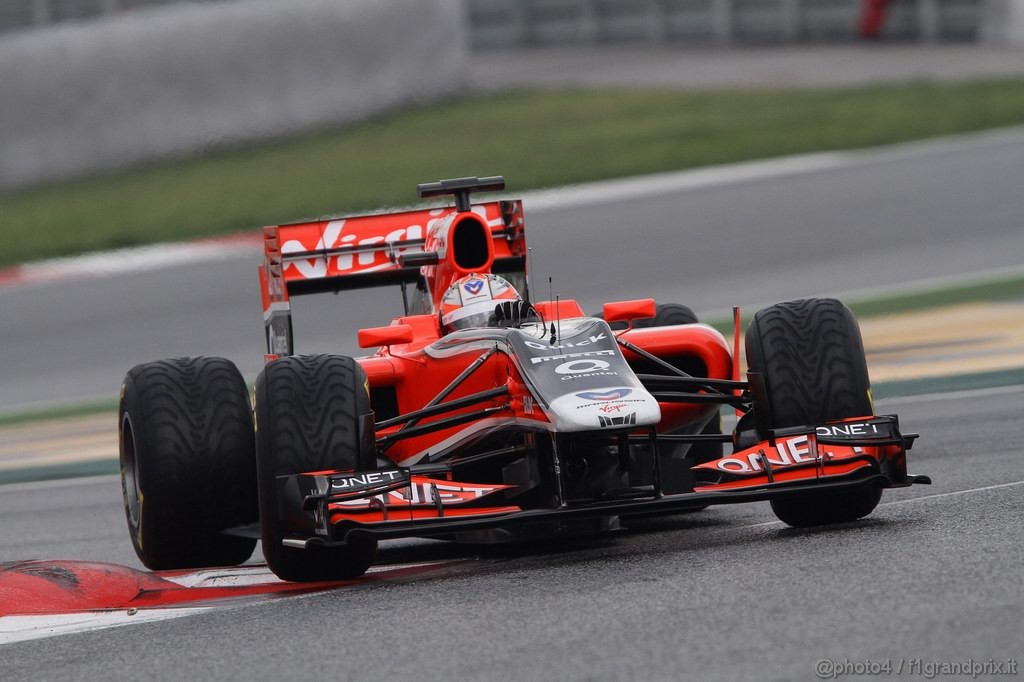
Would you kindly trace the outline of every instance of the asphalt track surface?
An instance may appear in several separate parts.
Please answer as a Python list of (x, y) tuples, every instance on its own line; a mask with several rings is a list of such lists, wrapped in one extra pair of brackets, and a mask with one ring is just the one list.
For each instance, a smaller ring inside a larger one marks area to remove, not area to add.
[[(0, 649), (0, 679), (255, 679), (507, 679), (511, 680), (656, 679), (814, 679), (817, 660), (883, 662), (919, 659), (925, 663), (1019, 659), (1024, 649), (1024, 571), (1024, 452), (1024, 387), (883, 401), (878, 410), (899, 412), (905, 430), (923, 434), (910, 454), (912, 472), (931, 474), (936, 484), (887, 492), (875, 514), (860, 522), (811, 530), (792, 530), (775, 521), (766, 502), (640, 522), (631, 529), (603, 538), (492, 550), (422, 540), (382, 544), (381, 563), (465, 558), (441, 575), (342, 588), (330, 592), (234, 607), (174, 620), (6, 645)], [(37, 557), (115, 561), (138, 567), (127, 540), (117, 480), (106, 478), (45, 489), (26, 485), (0, 488), (0, 561)]]
[[(746, 178), (726, 169), (716, 181), (654, 192), (580, 193), (573, 206), (526, 202), (527, 229), (533, 252), (535, 294), (547, 298), (547, 277), (554, 277), (554, 293), (580, 300), (585, 310), (596, 311), (604, 301), (648, 296), (687, 304), (699, 311), (724, 310), (734, 304), (749, 306), (804, 296), (897, 286), (909, 282), (1020, 265), (1024, 249), (1024, 194), (1019, 191), (1024, 172), (1024, 131), (1016, 130), (847, 154), (834, 163), (805, 164), (805, 170)], [(237, 362), (246, 375), (253, 378), (262, 364), (263, 334), (256, 270), (258, 254), (249, 249), (234, 259), (76, 283), (65, 282), (0, 289), (0, 411), (32, 405), (114, 396), (125, 371), (135, 363), (176, 355), (223, 355)], [(294, 301), (297, 352), (358, 352), (353, 343), (356, 327), (386, 324), (402, 307), (397, 289), (310, 297)]]
[[(437, 574), (354, 586), (309, 596), (236, 606), (182, 619), (7, 645), (0, 648), (0, 679), (572, 679), (814, 679), (816, 661), (935, 662), (1006, 660), (1024, 653), (1024, 525), (1023, 388), (882, 402), (879, 410), (899, 412), (905, 430), (923, 433), (911, 456), (911, 471), (932, 475), (936, 485), (889, 492), (870, 519), (812, 531), (787, 529), (760, 503), (641, 522), (614, 536), (496, 549), (421, 541), (386, 542), (378, 558), (384, 563), (461, 559)], [(603, 202), (527, 213), (538, 283), (553, 273), (557, 291), (595, 310), (602, 300), (650, 295), (708, 310), (806, 295), (855, 290), (1020, 265), (1024, 133), (1014, 132), (865, 153), (835, 167)], [(247, 373), (256, 373), (263, 350), (254, 262), (250, 256), (223, 262), (99, 280), (83, 285), (57, 284), (0, 290), (0, 347), (4, 347), (0, 407), (111, 393), (130, 364), (166, 355), (217, 354), (235, 358)], [(77, 559), (138, 565), (127, 537), (116, 478), (0, 488), (0, 560)], [(295, 327), (302, 350), (351, 350), (352, 322), (383, 324), (399, 304), (393, 292), (297, 302)]]

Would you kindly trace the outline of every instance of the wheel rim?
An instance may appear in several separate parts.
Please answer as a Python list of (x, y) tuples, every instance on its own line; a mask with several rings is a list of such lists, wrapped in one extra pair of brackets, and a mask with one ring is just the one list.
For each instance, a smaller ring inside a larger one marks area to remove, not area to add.
[(122, 491), (129, 522), (134, 529), (139, 523), (141, 493), (138, 482), (136, 449), (134, 435), (130, 418), (127, 412), (122, 417), (120, 446), (121, 464)]

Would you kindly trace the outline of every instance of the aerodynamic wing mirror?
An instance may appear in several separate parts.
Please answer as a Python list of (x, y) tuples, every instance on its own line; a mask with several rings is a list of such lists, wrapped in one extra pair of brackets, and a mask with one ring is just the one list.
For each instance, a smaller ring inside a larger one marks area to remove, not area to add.
[(361, 348), (371, 348), (410, 343), (413, 339), (413, 327), (407, 324), (400, 324), (382, 327), (364, 329), (358, 330), (358, 343)]
[(636, 319), (651, 318), (656, 315), (656, 304), (654, 299), (639, 299), (606, 303), (603, 307), (603, 318), (609, 323), (623, 321), (630, 322)]

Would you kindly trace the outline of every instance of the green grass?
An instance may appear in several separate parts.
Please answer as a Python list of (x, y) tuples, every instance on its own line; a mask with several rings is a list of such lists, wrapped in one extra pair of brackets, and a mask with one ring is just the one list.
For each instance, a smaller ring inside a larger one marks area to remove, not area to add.
[(414, 202), (416, 182), (463, 175), (505, 174), (511, 191), (814, 151), (851, 149), (1024, 123), (1024, 80), (1009, 80), (961, 84), (920, 84), (848, 89), (678, 92), (619, 90), (518, 93), (464, 99), (443, 106), (419, 109), (343, 129), (242, 149), (220, 151), (207, 156), (46, 187), (0, 197), (0, 226), (5, 244), (0, 265), (85, 251), (230, 233), (284, 221)]
[(118, 474), (120, 470), (119, 460), (115, 457), (105, 459), (46, 466), (32, 467), (10, 470), (0, 470), (0, 485), (31, 482)]
[(958, 286), (883, 297), (860, 301), (849, 301), (849, 306), (858, 317), (877, 316), (980, 301), (1003, 301), (1024, 299), (1024, 275), (987, 282), (971, 283)]
[(111, 415), (112, 424), (116, 424), (116, 414), (118, 407), (118, 400), (116, 396), (109, 398), (103, 398), (58, 406), (49, 406), (25, 410), (19, 410), (0, 413), (0, 428), (27, 423), (60, 419), (63, 420), (106, 413)]
[(1011, 368), (997, 371), (966, 374), (954, 376), (933, 377), (877, 383), (872, 382), (872, 395), (877, 400), (895, 397), (923, 395), (941, 392), (974, 390), (1024, 385), (1024, 368)]

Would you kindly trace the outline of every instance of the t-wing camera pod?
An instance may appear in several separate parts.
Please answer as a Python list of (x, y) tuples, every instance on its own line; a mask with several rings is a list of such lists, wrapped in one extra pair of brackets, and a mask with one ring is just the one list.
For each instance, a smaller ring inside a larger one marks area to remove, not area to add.
[(505, 189), (505, 179), (501, 176), (490, 176), (481, 178), (473, 177), (466, 177), (419, 184), (417, 190), (420, 198), (429, 198), (447, 195), (454, 195), (456, 202), (456, 209), (460, 212), (469, 211), (471, 207), (470, 198), (471, 192), (492, 191), (499, 191)]

